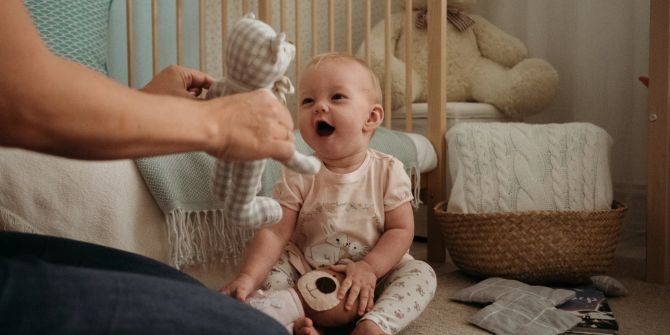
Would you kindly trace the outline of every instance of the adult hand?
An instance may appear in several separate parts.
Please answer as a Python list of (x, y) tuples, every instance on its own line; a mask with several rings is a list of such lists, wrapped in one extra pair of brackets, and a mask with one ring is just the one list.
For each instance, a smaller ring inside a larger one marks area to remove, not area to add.
[(241, 273), (240, 275), (221, 289), (218, 291), (224, 294), (227, 294), (241, 301), (245, 301), (251, 292), (254, 288), (254, 281), (248, 274)]
[(347, 299), (345, 303), (345, 310), (351, 310), (356, 299), (359, 298), (358, 314), (362, 316), (367, 312), (371, 310), (374, 304), (374, 292), (377, 278), (371, 265), (363, 260), (346, 264), (341, 264), (330, 266), (331, 270), (342, 273), (346, 273), (346, 277), (343, 281), (337, 295), (341, 301), (346, 295)]
[(281, 161), (285, 161), (291, 158), (294, 152), (293, 121), (286, 107), (282, 104), (267, 90), (257, 90), (252, 92), (230, 95), (200, 102), (207, 105), (215, 115), (215, 119), (219, 129), (219, 137), (216, 147), (208, 151), (212, 155), (223, 160), (255, 160), (269, 157)]
[(208, 89), (214, 82), (214, 78), (202, 72), (177, 65), (170, 65), (157, 74), (147, 85), (140, 90), (147, 93), (169, 95), (193, 98), (197, 97), (201, 94), (203, 89)]

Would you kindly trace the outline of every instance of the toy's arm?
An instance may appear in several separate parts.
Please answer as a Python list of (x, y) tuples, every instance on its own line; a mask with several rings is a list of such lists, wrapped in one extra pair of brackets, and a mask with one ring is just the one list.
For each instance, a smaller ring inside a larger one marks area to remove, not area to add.
[(483, 56), (488, 58), (506, 67), (512, 67), (528, 56), (528, 52), (524, 43), (519, 39), (507, 33), (480, 16), (474, 15), (470, 16), (477, 22), (472, 27), (480, 50)]
[(305, 155), (296, 150), (293, 156), (289, 161), (283, 162), (283, 165), (292, 170), (297, 172), (301, 174), (316, 174), (319, 170), (321, 166), (321, 161), (315, 157)]

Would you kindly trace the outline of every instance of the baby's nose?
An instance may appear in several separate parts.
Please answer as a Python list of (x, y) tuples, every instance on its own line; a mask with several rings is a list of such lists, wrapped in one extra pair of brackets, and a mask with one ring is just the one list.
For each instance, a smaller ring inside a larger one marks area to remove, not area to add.
[(328, 112), (328, 108), (326, 104), (322, 103), (316, 103), (315, 105), (314, 112), (318, 114), (319, 113), (324, 113)]

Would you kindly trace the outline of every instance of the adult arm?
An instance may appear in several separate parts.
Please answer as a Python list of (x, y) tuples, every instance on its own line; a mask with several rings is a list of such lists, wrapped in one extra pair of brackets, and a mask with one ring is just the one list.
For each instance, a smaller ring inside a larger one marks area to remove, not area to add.
[(0, 145), (20, 148), (80, 159), (108, 159), (131, 158), (189, 151), (206, 151), (225, 159), (244, 160), (269, 157), (286, 161), (293, 154), (293, 140), (288, 131), (294, 127), (289, 113), (269, 92), (259, 91), (204, 101), (148, 93), (127, 88), (85, 67), (53, 55), (44, 45), (21, 0), (2, 0), (0, 4), (0, 98)]

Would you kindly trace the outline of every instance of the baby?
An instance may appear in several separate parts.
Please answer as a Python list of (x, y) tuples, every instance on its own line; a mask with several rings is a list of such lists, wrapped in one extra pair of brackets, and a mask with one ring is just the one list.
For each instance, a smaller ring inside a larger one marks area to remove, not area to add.
[[(434, 271), (427, 263), (413, 259), (408, 252), (414, 233), (411, 182), (400, 160), (369, 148), (372, 136), (384, 119), (379, 82), (366, 63), (347, 54), (327, 53), (315, 57), (304, 69), (300, 83), (298, 124), (302, 136), (323, 165), (317, 175), (302, 175), (284, 168), (282, 178), (275, 187), (274, 196), (282, 206), (283, 216), (280, 222), (259, 230), (250, 243), (239, 275), (221, 291), (245, 301), (256, 288), (276, 290), (294, 287), (299, 277), (313, 269), (325, 267), (345, 275), (336, 297), (344, 302), (345, 310), (356, 310), (360, 318), (352, 334), (395, 334), (404, 328), (424, 310), (435, 294), (436, 282)], [(305, 317), (296, 321), (293, 329), (295, 334), (318, 334), (311, 319)]]

